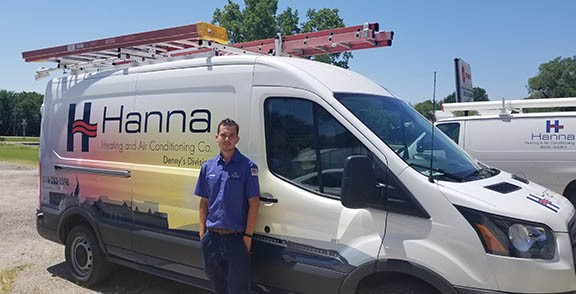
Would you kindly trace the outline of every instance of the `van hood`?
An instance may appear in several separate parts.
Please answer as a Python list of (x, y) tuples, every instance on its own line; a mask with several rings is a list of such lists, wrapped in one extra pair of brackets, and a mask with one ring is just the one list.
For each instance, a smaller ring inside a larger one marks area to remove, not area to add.
[(501, 171), (498, 175), (485, 179), (462, 183), (458, 183), (443, 181), (438, 181), (439, 189), (453, 204), (507, 217), (536, 222), (548, 225), (553, 230), (557, 232), (567, 232), (569, 223), (576, 210), (567, 198), (542, 186), (531, 182), (527, 183), (513, 178), (511, 174)]

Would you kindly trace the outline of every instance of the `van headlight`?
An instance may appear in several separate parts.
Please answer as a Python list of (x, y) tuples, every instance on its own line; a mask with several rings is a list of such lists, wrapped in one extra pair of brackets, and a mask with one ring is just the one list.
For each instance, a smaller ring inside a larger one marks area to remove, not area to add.
[(555, 239), (552, 230), (545, 225), (491, 214), (463, 207), (456, 207), (473, 227), (477, 233), (487, 253), (520, 258), (526, 258), (550, 260), (554, 258), (556, 245)]

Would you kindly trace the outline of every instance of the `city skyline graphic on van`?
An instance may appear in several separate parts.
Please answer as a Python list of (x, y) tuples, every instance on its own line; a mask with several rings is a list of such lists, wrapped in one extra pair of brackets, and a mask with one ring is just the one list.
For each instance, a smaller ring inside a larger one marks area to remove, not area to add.
[(83, 108), (82, 115), (82, 119), (76, 119), (76, 104), (73, 103), (69, 105), (67, 137), (67, 151), (71, 152), (74, 151), (74, 133), (82, 133), (81, 148), (82, 152), (89, 152), (89, 139), (97, 136), (97, 123), (90, 123), (91, 108), (92, 102), (85, 102)]

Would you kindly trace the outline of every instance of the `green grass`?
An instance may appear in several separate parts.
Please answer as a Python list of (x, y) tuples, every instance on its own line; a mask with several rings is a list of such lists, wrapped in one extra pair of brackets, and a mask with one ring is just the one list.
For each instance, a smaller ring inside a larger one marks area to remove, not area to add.
[(5, 161), (15, 163), (28, 165), (33, 166), (37, 166), (39, 159), (39, 151), (38, 146), (32, 146), (16, 144), (12, 144), (0, 143), (0, 161)]
[(18, 273), (22, 271), (27, 267), (30, 265), (20, 265), (13, 268), (7, 269), (0, 271), (0, 293), (11, 293), (12, 290), (14, 286), (14, 281)]
[(0, 142), (39, 142), (39, 137), (29, 137), (11, 136), (0, 136)]

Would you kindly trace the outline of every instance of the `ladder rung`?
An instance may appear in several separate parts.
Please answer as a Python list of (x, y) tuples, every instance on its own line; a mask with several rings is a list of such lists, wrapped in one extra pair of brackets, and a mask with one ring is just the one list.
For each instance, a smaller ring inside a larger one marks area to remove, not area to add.
[(133, 49), (125, 48), (120, 48), (118, 53), (121, 58), (123, 57), (121, 56), (126, 56), (137, 57), (154, 59), (157, 58), (157, 54), (154, 52), (150, 52), (147, 50), (140, 50), (137, 48), (131, 48)]
[(109, 58), (117, 56), (117, 53), (115, 53), (100, 51), (102, 52), (97, 52), (81, 54), (84, 56), (88, 56), (93, 58), (94, 59), (100, 59)]
[(59, 63), (64, 64), (70, 64), (82, 62), (86, 62), (91, 60), (92, 59), (85, 57), (80, 56), (82, 55), (75, 55), (73, 56), (68, 56), (59, 60)]
[(162, 43), (164, 44), (163, 46), (166, 51), (181, 50), (186, 48), (186, 46), (184, 46), (178, 42), (173, 42), (169, 43)]

